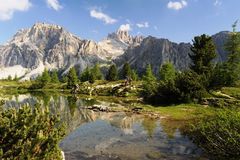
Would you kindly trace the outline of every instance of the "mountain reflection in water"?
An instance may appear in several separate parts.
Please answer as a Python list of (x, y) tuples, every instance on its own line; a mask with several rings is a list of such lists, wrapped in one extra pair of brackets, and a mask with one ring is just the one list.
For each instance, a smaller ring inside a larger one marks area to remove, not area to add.
[(79, 159), (98, 159), (107, 160), (113, 159), (134, 160), (175, 159), (179, 159), (183, 160), (190, 159), (195, 159), (201, 156), (201, 150), (194, 145), (187, 137), (182, 135), (177, 125), (174, 126), (163, 119), (154, 119), (139, 114), (135, 114), (127, 112), (98, 112), (84, 108), (87, 106), (91, 106), (95, 104), (99, 104), (110, 107), (113, 106), (125, 107), (123, 103), (117, 103), (106, 100), (100, 100), (89, 98), (80, 98), (70, 95), (56, 95), (36, 92), (36, 93), (13, 96), (6, 98), (5, 107), (18, 107), (27, 104), (33, 107), (37, 104), (43, 107), (48, 106), (52, 114), (58, 113), (67, 126), (67, 136), (61, 141), (60, 146), (65, 154), (65, 158), (70, 160)]

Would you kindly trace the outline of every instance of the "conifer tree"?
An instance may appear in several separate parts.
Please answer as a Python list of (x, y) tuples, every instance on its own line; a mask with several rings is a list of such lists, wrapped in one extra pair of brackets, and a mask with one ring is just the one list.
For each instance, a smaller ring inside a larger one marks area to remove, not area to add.
[(192, 64), (190, 65), (190, 69), (198, 74), (201, 78), (201, 82), (205, 88), (209, 88), (209, 84), (211, 77), (213, 73), (213, 67), (214, 67), (213, 63), (213, 59), (216, 58), (217, 55), (215, 46), (211, 37), (204, 34), (203, 35), (194, 37), (193, 44), (191, 47), (192, 54), (188, 54), (192, 61)]
[(228, 56), (227, 65), (227, 72), (224, 74), (228, 75), (227, 85), (232, 86), (236, 84), (236, 83), (240, 78), (240, 34), (236, 29), (238, 21), (236, 21), (232, 26), (233, 30), (230, 34), (230, 36), (225, 46), (225, 47), (229, 54)]
[(176, 71), (173, 64), (170, 62), (168, 62), (166, 63), (161, 66), (159, 74), (160, 74), (160, 79), (165, 82), (170, 81), (174, 81), (174, 80), (176, 77)]
[(62, 76), (61, 81), (61, 82), (66, 83), (67, 83), (68, 79), (68, 75), (66, 74)]
[(213, 64), (212, 62), (215, 57), (216, 59), (217, 53), (216, 55), (216, 50), (215, 46), (211, 37), (204, 34), (203, 35), (194, 37), (193, 44), (191, 47), (191, 49), (192, 53), (190, 54), (189, 55), (192, 61), (190, 68), (198, 74), (201, 75), (205, 74), (203, 75), (209, 76), (209, 75), (213, 68)]
[(116, 81), (118, 78), (118, 73), (117, 68), (115, 64), (111, 65), (108, 71), (108, 73), (106, 77), (107, 80), (110, 81)]
[(137, 81), (139, 78), (137, 72), (134, 70), (130, 71), (132, 72), (131, 75), (131, 77), (133, 81)]
[(123, 67), (122, 71), (122, 75), (120, 76), (124, 79), (128, 78), (126, 77), (131, 77), (132, 72), (131, 69), (131, 68), (128, 62), (126, 62)]
[(12, 81), (12, 76), (10, 74), (7, 79), (8, 81)]
[(90, 77), (90, 73), (91, 75), (90, 70), (89, 67), (85, 68), (85, 71), (84, 69), (80, 76), (80, 81), (83, 82), (89, 81)]
[(16, 75), (15, 73), (14, 81), (18, 81), (17, 73)]
[(95, 65), (91, 70), (91, 72), (92, 76), (90, 77), (93, 77), (94, 80), (102, 80), (103, 79), (103, 75), (101, 71), (98, 63), (96, 64)]
[(74, 85), (75, 87), (78, 82), (78, 77), (76, 71), (74, 67), (73, 67), (69, 70), (68, 75), (67, 88), (71, 88), (70, 89), (74, 87)]
[(146, 72), (144, 76), (143, 77), (143, 94), (145, 98), (151, 97), (156, 94), (157, 90), (157, 80), (153, 73), (150, 63), (148, 66), (147, 64)]
[(44, 69), (44, 70), (40, 79), (41, 83), (41, 86), (46, 86), (51, 80), (51, 78), (47, 69)]
[(54, 70), (51, 75), (51, 82), (54, 83), (59, 83), (59, 81), (58, 74), (56, 70)]

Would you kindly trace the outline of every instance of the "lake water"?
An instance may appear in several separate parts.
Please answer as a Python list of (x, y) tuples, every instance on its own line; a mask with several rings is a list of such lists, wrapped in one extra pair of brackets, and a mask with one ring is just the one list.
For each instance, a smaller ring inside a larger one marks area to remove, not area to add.
[(155, 119), (139, 114), (135, 114), (127, 112), (101, 112), (85, 109), (86, 106), (91, 106), (95, 104), (106, 106), (129, 107), (130, 103), (123, 100), (114, 100), (103, 98), (77, 97), (70, 95), (61, 95), (50, 93), (37, 93), (19, 95), (3, 96), (6, 101), (5, 107), (18, 107), (25, 104), (32, 106), (37, 103), (39, 103), (43, 106), (49, 106), (52, 113), (60, 113), (61, 118), (67, 125), (67, 136), (60, 142), (60, 148), (64, 151), (66, 160), (110, 160), (114, 159), (129, 160), (153, 160), (164, 159), (177, 160), (198, 159), (201, 155), (201, 150), (195, 145), (185, 136), (181, 134), (178, 123), (163, 119)]

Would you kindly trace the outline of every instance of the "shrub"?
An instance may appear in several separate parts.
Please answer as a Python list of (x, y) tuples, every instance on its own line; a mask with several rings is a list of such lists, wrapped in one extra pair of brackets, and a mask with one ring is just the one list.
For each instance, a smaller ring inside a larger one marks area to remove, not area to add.
[(179, 103), (181, 100), (181, 96), (180, 91), (176, 86), (174, 81), (165, 81), (167, 82), (161, 81), (159, 84), (157, 95), (158, 99), (158, 103), (161, 104), (170, 104)]
[(201, 82), (201, 78), (198, 74), (193, 71), (185, 71), (177, 76), (175, 83), (176, 83), (176, 88), (178, 88), (180, 92), (180, 100), (183, 102), (190, 102), (196, 100), (200, 101), (205, 94), (206, 94), (206, 90), (205, 89)]
[(240, 155), (240, 112), (227, 110), (223, 110), (225, 111), (219, 111), (216, 115), (211, 118), (208, 117), (193, 125), (189, 132), (190, 136), (196, 144), (200, 146), (212, 159), (224, 159), (235, 160), (239, 159)]
[(47, 109), (43, 109), (39, 107), (32, 108), (28, 106), (25, 106), (18, 109), (12, 108), (4, 110), (0, 107), (0, 159), (62, 159), (60, 151), (58, 144), (61, 139), (65, 134), (64, 125), (60, 122), (59, 117), (55, 115), (51, 115)]

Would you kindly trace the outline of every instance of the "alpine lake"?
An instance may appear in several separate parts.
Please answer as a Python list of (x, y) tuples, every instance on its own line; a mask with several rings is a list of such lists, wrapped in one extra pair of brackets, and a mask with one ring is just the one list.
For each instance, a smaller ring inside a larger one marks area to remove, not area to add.
[[(156, 160), (160, 159), (173, 160), (207, 159), (202, 152), (188, 137), (182, 130), (182, 126), (188, 122), (179, 120), (179, 121), (168, 119), (166, 115), (156, 115), (152, 113), (143, 114), (135, 101), (126, 98), (106, 97), (94, 97), (66, 94), (57, 94), (49, 92), (34, 92), (30, 93), (7, 95), (1, 95), (1, 99), (5, 101), (4, 107), (19, 107), (23, 105), (28, 105), (34, 107), (37, 103), (44, 107), (48, 106), (52, 114), (59, 114), (61, 119), (66, 125), (67, 133), (66, 135), (59, 145), (65, 155), (65, 159), (70, 160), (121, 160)], [(183, 110), (182, 112), (187, 112)]]

